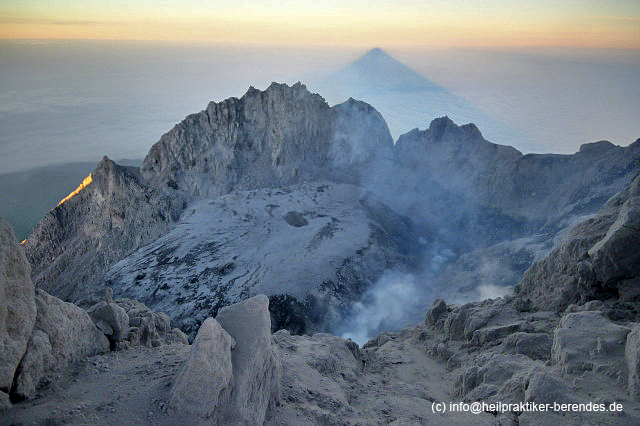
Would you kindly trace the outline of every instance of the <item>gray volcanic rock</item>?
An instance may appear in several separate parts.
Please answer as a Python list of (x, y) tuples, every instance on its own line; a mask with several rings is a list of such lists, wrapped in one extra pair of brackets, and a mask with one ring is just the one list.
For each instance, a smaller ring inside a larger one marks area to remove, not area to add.
[(150, 188), (142, 180), (136, 168), (119, 166), (105, 157), (91, 175), (91, 182), (69, 199), (51, 210), (38, 224), (25, 243), (26, 254), (32, 267), (32, 277), (35, 285), (63, 299), (76, 301), (90, 296), (94, 285), (106, 267), (141, 245), (152, 241), (167, 231), (172, 223), (177, 220), (183, 207), (185, 196), (165, 188)]
[(232, 98), (219, 103), (210, 103), (204, 111), (191, 115), (162, 137), (151, 149), (141, 168), (121, 167), (105, 158), (91, 175), (92, 181), (75, 195), (46, 215), (28, 238), (25, 247), (32, 266), (35, 284), (64, 299), (78, 301), (90, 297), (107, 268), (133, 251), (165, 234), (172, 228), (189, 202), (195, 198), (224, 195), (235, 189), (253, 189), (283, 186), (319, 178), (356, 183), (368, 178), (372, 169), (385, 175), (393, 160), (393, 144), (384, 120), (377, 111), (367, 104), (353, 100), (331, 108), (320, 95), (310, 94), (301, 83), (291, 87), (275, 83), (263, 92), (252, 88), (241, 98)]
[(575, 302), (584, 302), (591, 299), (620, 299), (624, 301), (637, 301), (637, 280), (640, 275), (640, 250), (638, 250), (640, 238), (640, 177), (639, 174), (628, 187), (610, 199), (597, 215), (573, 228), (565, 241), (553, 250), (547, 258), (534, 264), (527, 271), (517, 289), (518, 295), (531, 299), (535, 306), (545, 306), (560, 310)]
[(124, 342), (130, 346), (135, 346), (140, 345), (150, 347), (180, 343), (181, 344), (188, 344), (188, 338), (179, 328), (171, 327), (171, 320), (167, 314), (160, 312), (154, 312), (141, 302), (131, 299), (122, 298), (116, 300), (117, 305), (124, 309), (128, 318), (128, 326), (126, 334), (123, 338), (123, 342), (118, 342), (121, 346)]
[[(324, 183), (307, 183), (285, 188), (235, 192), (228, 195), (192, 204), (176, 227), (166, 235), (115, 264), (105, 275), (105, 282), (118, 295), (139, 300), (156, 310), (168, 313), (179, 327), (193, 335), (201, 322), (220, 308), (259, 293), (265, 294), (275, 300), (286, 294), (288, 303), (275, 302), (271, 307), (274, 317), (274, 328), (297, 329), (301, 332), (326, 329), (340, 320), (350, 303), (359, 299), (365, 290), (388, 268), (408, 261), (406, 242), (415, 237), (407, 220), (395, 214), (362, 189), (353, 185)], [(299, 308), (299, 316), (288, 316), (295, 306)]]
[(372, 167), (392, 161), (393, 142), (382, 116), (369, 105), (352, 99), (340, 105), (331, 108), (320, 95), (309, 93), (304, 85), (298, 83), (290, 87), (284, 84), (273, 83), (264, 92), (251, 87), (241, 99), (231, 98), (219, 103), (211, 102), (204, 111), (189, 116), (165, 135), (152, 147), (141, 168), (143, 175), (158, 186), (169, 185), (201, 197), (210, 197), (228, 193), (233, 189), (252, 189), (287, 185), (310, 179), (336, 177), (343, 181), (357, 183), (361, 165)]
[[(464, 315), (467, 333), (452, 334), (446, 327), (447, 322), (439, 321), (430, 326), (424, 324), (388, 335), (386, 340), (377, 339), (364, 346), (369, 350), (386, 344), (390, 339), (409, 341), (426, 346), (428, 355), (442, 363), (456, 380), (454, 388), (457, 397), (469, 401), (513, 403), (527, 402), (569, 404), (604, 404), (600, 412), (572, 412), (575, 423), (600, 423), (633, 424), (639, 422), (635, 410), (637, 403), (628, 400), (624, 361), (625, 338), (630, 328), (614, 324), (595, 310), (569, 314), (561, 320), (552, 311), (520, 312), (513, 307), (519, 300), (509, 296), (502, 299), (488, 300), (463, 306), (449, 306), (449, 311), (443, 316), (459, 321)], [(513, 331), (495, 339), (484, 342), (476, 338), (478, 332), (500, 328), (505, 321), (503, 311), (511, 311), (512, 322), (520, 323), (519, 331)], [(563, 413), (552, 411), (548, 413), (530, 412), (518, 415), (519, 423), (551, 425), (563, 422)], [(610, 401), (624, 401), (624, 415), (608, 412)], [(552, 335), (554, 339), (553, 357), (559, 364), (548, 363)], [(507, 421), (509, 413), (497, 413), (498, 421)], [(633, 358), (633, 350), (628, 349), (627, 366)], [(467, 332), (479, 326), (475, 332)]]
[(189, 423), (208, 424), (224, 424), (222, 415), (231, 393), (233, 374), (231, 351), (236, 344), (234, 340), (220, 325), (214, 318), (207, 318), (199, 329), (190, 351), (189, 356), (178, 375), (171, 391), (169, 406), (179, 413), (185, 413), (192, 417)]
[(505, 350), (512, 353), (525, 355), (532, 359), (548, 360), (551, 356), (552, 338), (548, 334), (542, 333), (515, 332), (509, 335), (504, 341)]
[(235, 341), (236, 345), (231, 352), (231, 359), (233, 367), (232, 388), (229, 402), (223, 408), (224, 424), (249, 425), (263, 424), (268, 409), (273, 408), (280, 398), (281, 363), (275, 350), (272, 346), (269, 301), (265, 295), (258, 295), (241, 302), (221, 309), (216, 319)]
[(640, 399), (640, 324), (636, 324), (628, 335), (625, 347), (625, 358), (628, 374), (627, 381), (628, 379), (629, 394), (636, 399)]
[(108, 338), (114, 347), (118, 341), (122, 340), (129, 327), (130, 320), (125, 310), (113, 302), (109, 303), (105, 301), (102, 301), (87, 310), (92, 320), (100, 327), (98, 323), (104, 322), (108, 326), (107, 330), (101, 330)]
[(37, 387), (44, 381), (50, 380), (51, 376), (71, 363), (76, 362), (85, 357), (109, 351), (109, 342), (102, 332), (98, 330), (90, 318), (86, 311), (70, 303), (64, 302), (38, 289), (35, 298), (37, 309), (36, 323), (25, 355), (20, 364), (12, 393), (20, 398), (29, 398), (33, 396)]
[(552, 349), (552, 360), (560, 367), (563, 372), (575, 373), (594, 370), (617, 377), (624, 372), (624, 361), (625, 345), (629, 328), (615, 324), (604, 317), (601, 312), (593, 311), (566, 314), (561, 320), (554, 332), (554, 337)]
[(562, 229), (572, 217), (593, 213), (599, 209), (608, 198), (625, 187), (640, 170), (640, 141), (625, 148), (605, 142), (583, 145), (580, 151), (572, 155), (540, 154), (523, 155), (512, 147), (494, 144), (485, 140), (474, 124), (458, 126), (445, 116), (432, 121), (429, 129), (422, 131), (415, 129), (399, 138), (394, 149), (401, 168), (409, 171), (400, 178), (404, 186), (425, 198), (407, 197), (411, 202), (403, 206), (401, 213), (409, 209), (423, 211), (423, 219), (428, 221), (433, 212), (447, 211), (447, 205), (452, 198), (458, 200), (457, 208), (448, 207), (446, 222), (464, 221), (460, 230), (472, 240), (466, 244), (477, 247), (548, 228), (547, 232)]
[(539, 369), (528, 377), (524, 397), (524, 401), (529, 402), (533, 402), (549, 404), (559, 403), (560, 404), (573, 404), (582, 402), (569, 385), (552, 373)]
[(12, 229), (4, 220), (0, 217), (0, 397), (8, 393), (11, 387), (16, 369), (26, 350), (36, 319), (36, 306), (34, 298), (34, 287), (30, 277), (30, 268), (25, 256), (23, 249), (19, 246)]
[(430, 325), (434, 325), (439, 320), (442, 315), (447, 313), (447, 306), (445, 302), (441, 299), (436, 299), (432, 304), (427, 313), (425, 317), (425, 324)]

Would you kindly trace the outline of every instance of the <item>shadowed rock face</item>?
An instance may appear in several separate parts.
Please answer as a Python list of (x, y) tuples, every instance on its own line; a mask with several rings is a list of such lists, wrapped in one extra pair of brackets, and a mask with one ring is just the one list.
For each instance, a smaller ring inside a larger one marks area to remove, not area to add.
[(102, 332), (98, 330), (90, 318), (87, 312), (77, 306), (54, 297), (41, 290), (37, 290), (35, 299), (38, 312), (35, 327), (26, 353), (21, 362), (12, 391), (12, 396), (18, 399), (33, 397), (42, 380), (49, 377), (70, 364), (79, 361), (85, 357), (109, 351), (109, 342)]
[[(582, 303), (595, 299), (614, 299), (623, 302), (637, 303), (640, 299), (638, 287), (638, 277), (640, 273), (640, 175), (638, 175), (626, 189), (610, 199), (604, 207), (597, 215), (573, 228), (565, 241), (551, 252), (547, 258), (532, 265), (527, 271), (517, 289), (519, 295), (530, 299), (535, 306), (562, 310), (572, 303)], [(634, 310), (625, 309), (623, 305), (617, 316), (635, 315)]]
[(34, 287), (30, 277), (30, 267), (26, 260), (23, 249), (18, 244), (12, 229), (4, 220), (0, 218), (0, 393), (8, 394), (12, 384), (15, 372), (27, 348), (27, 344), (36, 320), (36, 306), (34, 296)]
[(0, 217), (0, 406), (8, 403), (9, 395), (12, 401), (33, 397), (39, 384), (72, 362), (108, 350), (108, 341), (96, 327), (83, 309), (54, 297), (39, 289), (34, 290), (34, 286), (29, 276), (30, 269), (21, 246), (17, 243), (12, 228)]
[[(415, 220), (420, 220), (440, 226), (473, 248), (531, 234), (557, 232), (577, 216), (594, 213), (613, 195), (624, 188), (640, 169), (640, 141), (624, 148), (605, 142), (583, 145), (578, 153), (570, 155), (544, 154), (523, 154), (509, 146), (497, 145), (485, 140), (475, 125), (456, 126), (448, 117), (433, 120), (428, 130), (420, 131), (416, 129), (400, 137), (395, 147), (395, 153), (403, 175), (399, 178), (403, 185), (393, 191), (386, 203)], [(409, 196), (407, 192), (422, 196)], [(391, 202), (394, 196), (398, 202)]]

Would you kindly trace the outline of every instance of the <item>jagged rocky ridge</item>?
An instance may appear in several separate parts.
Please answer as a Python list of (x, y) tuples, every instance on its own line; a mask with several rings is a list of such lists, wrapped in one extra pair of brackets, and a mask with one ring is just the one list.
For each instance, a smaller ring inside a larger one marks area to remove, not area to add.
[[(588, 255), (614, 263), (623, 276), (611, 271), (607, 283), (620, 285), (640, 278), (637, 245), (639, 237), (639, 174), (627, 188), (615, 196), (593, 217), (573, 228), (568, 239), (545, 259), (530, 268), (514, 296), (453, 306), (439, 299), (432, 304), (422, 322), (398, 332), (384, 332), (361, 347), (348, 340), (322, 333), (294, 336), (284, 329), (270, 335), (269, 298), (259, 295), (220, 310), (216, 318), (208, 318), (200, 328), (192, 346), (170, 345), (149, 349), (142, 347), (121, 347), (117, 355), (98, 355), (86, 366), (63, 372), (57, 391), (42, 389), (42, 398), (18, 404), (4, 412), (0, 424), (23, 422), (62, 422), (72, 424), (133, 422), (139, 424), (266, 424), (270, 425), (441, 424), (534, 425), (580, 424), (606, 424), (635, 425), (640, 421), (640, 316), (637, 308), (639, 300), (627, 291), (583, 291), (588, 287), (579, 281), (557, 280), (558, 291), (550, 296), (543, 290), (560, 274), (583, 276), (584, 267), (560, 254), (572, 251), (579, 260)], [(432, 403), (458, 401), (495, 403), (582, 404), (583, 410), (565, 411), (450, 412), (439, 414), (431, 411)], [(564, 302), (569, 287), (582, 297), (562, 309), (548, 300)], [(603, 278), (603, 268), (594, 262), (595, 276)], [(105, 386), (131, 397), (119, 398), (119, 392), (101, 393)], [(81, 381), (64, 380), (64, 374), (77, 374)], [(528, 274), (537, 274), (538, 281), (527, 279)], [(49, 409), (53, 400), (57, 410)]]
[[(209, 104), (204, 111), (189, 116), (164, 136), (151, 149), (140, 170), (121, 167), (105, 158), (93, 174), (93, 182), (73, 198), (49, 212), (25, 243), (36, 285), (62, 298), (90, 304), (105, 285), (112, 286), (116, 295), (134, 296), (151, 307), (170, 311), (193, 335), (200, 321), (223, 306), (265, 291), (272, 300), (275, 322), (297, 331), (330, 329), (386, 270), (399, 269), (418, 275), (431, 289), (429, 297), (440, 295), (462, 300), (477, 298), (480, 283), (513, 287), (531, 263), (544, 257), (568, 228), (584, 216), (595, 212), (611, 195), (623, 188), (640, 168), (640, 142), (625, 148), (602, 142), (584, 145), (575, 155), (523, 155), (513, 148), (487, 142), (473, 124), (458, 126), (446, 117), (434, 120), (426, 131), (412, 130), (393, 144), (384, 120), (371, 106), (354, 100), (332, 107), (299, 83), (291, 87), (274, 83), (263, 92), (252, 88), (242, 97)], [(304, 275), (307, 283), (272, 282), (280, 274), (298, 282), (301, 271), (321, 267), (324, 274)], [(298, 270), (281, 258), (282, 240), (293, 236), (290, 248)], [(314, 212), (329, 207), (344, 211), (344, 218)], [(491, 253), (506, 253), (491, 265), (473, 260), (495, 256)], [(245, 250), (255, 237), (266, 244), (253, 252)], [(331, 247), (339, 248), (340, 255), (324, 266)], [(189, 322), (185, 314), (195, 307), (197, 320)], [(350, 226), (357, 220), (366, 220), (369, 227)], [(345, 204), (345, 184), (354, 185)], [(241, 258), (235, 260), (231, 250), (242, 250)], [(464, 277), (468, 280), (450, 283), (449, 277)], [(183, 275), (197, 263), (198, 272)], [(327, 194), (317, 195), (320, 186), (326, 186)], [(221, 227), (210, 222), (215, 214)], [(204, 226), (192, 226), (198, 219)]]

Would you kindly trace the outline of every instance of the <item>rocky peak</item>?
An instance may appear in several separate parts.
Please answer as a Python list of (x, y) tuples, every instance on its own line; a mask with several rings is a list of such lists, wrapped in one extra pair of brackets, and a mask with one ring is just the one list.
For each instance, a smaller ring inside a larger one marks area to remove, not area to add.
[(370, 105), (352, 99), (331, 108), (320, 95), (310, 93), (301, 83), (291, 85), (272, 83), (264, 92), (251, 87), (242, 97), (209, 104), (205, 110), (188, 116), (160, 139), (151, 149), (141, 168), (119, 166), (105, 156), (93, 172), (91, 182), (66, 202), (54, 209), (41, 220), (24, 244), (32, 266), (34, 283), (62, 298), (76, 300), (86, 297), (110, 265), (143, 245), (153, 241), (173, 227), (188, 203), (195, 198), (221, 195), (237, 190), (287, 186), (299, 182), (321, 179), (341, 182), (362, 183), (372, 175), (391, 166), (393, 144), (387, 127), (381, 115)]
[(602, 140), (604, 141), (600, 141), (591, 143), (582, 144), (579, 149), (579, 153), (592, 154), (599, 154), (607, 151), (608, 150), (616, 148), (617, 146), (608, 141)]
[[(448, 116), (432, 120), (428, 129), (422, 131), (415, 129), (399, 138), (395, 146), (396, 155), (401, 166), (421, 170), (437, 181), (441, 180), (445, 186), (461, 186), (476, 178), (479, 173), (485, 173), (488, 169), (516, 160), (523, 155), (513, 147), (494, 144), (485, 140), (475, 124), (468, 124), (461, 126), (456, 125)], [(454, 168), (459, 168), (460, 164), (467, 165), (457, 177), (452, 180), (450, 171)], [(442, 172), (448, 170), (447, 174)]]
[(507, 153), (514, 158), (523, 155), (513, 147), (494, 144), (485, 140), (482, 134), (475, 124), (471, 123), (459, 126), (451, 120), (448, 116), (444, 116), (431, 121), (429, 127), (425, 130), (414, 129), (400, 136), (396, 145), (400, 151), (407, 146), (418, 144), (443, 144), (452, 145), (451, 149), (458, 149), (459, 144), (475, 144), (484, 149), (491, 149), (501, 151)]
[(171, 223), (178, 219), (186, 200), (183, 194), (166, 187), (156, 188), (150, 187), (141, 179), (137, 168), (118, 165), (105, 156), (91, 174), (91, 182), (84, 187), (76, 189), (64, 203), (58, 205), (43, 217), (26, 240), (24, 245), (28, 259), (33, 268), (32, 277), (36, 285), (62, 298), (76, 300), (86, 297), (105, 266), (127, 254), (142, 244), (152, 241), (167, 230)]
[(430, 124), (428, 130), (432, 135), (435, 139), (442, 140), (448, 128), (451, 131), (455, 131), (458, 127), (448, 116), (444, 116), (439, 118), (433, 119)]
[(141, 169), (143, 176), (156, 185), (168, 185), (198, 196), (214, 196), (226, 193), (235, 188), (248, 189), (278, 186), (319, 177), (341, 180), (353, 178), (359, 174), (352, 166), (380, 158), (391, 158), (392, 141), (387, 127), (382, 117), (373, 107), (353, 99), (331, 108), (320, 95), (310, 93), (301, 83), (292, 85), (273, 83), (264, 92), (251, 87), (241, 99), (231, 98), (218, 103), (210, 103), (204, 111), (189, 116), (160, 139), (151, 149)]

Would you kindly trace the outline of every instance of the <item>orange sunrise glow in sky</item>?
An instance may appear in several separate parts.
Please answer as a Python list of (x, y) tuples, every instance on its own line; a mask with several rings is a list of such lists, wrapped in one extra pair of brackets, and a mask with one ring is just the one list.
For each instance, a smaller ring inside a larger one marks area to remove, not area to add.
[(89, 0), (85, 1), (53, 0), (5, 0), (0, 5), (0, 39), (72, 39), (151, 40), (238, 43), (318, 45), (327, 44), (363, 46), (378, 45), (413, 46), (565, 46), (640, 49), (640, 0), (581, 1), (545, 0), (526, 2), (512, 0), (420, 1), (307, 1), (230, 1), (164, 0), (132, 2), (121, 0)]

